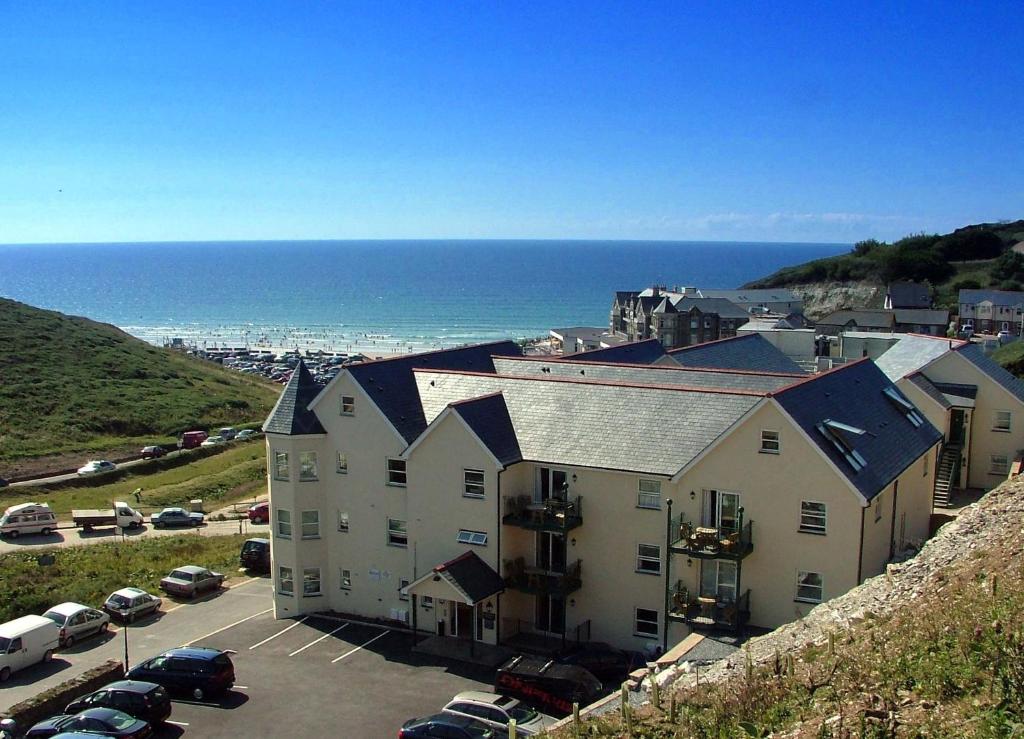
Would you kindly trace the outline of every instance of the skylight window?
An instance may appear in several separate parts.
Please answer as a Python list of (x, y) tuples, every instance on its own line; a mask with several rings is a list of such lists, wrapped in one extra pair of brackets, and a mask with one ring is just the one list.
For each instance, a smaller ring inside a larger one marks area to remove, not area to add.
[(863, 456), (853, 447), (850, 436), (863, 436), (867, 431), (829, 419), (816, 425), (817, 430), (832, 443), (835, 448), (845, 459), (855, 471), (859, 471), (865, 467), (867, 463)]
[(902, 412), (915, 428), (923, 425), (923, 418), (913, 404), (898, 391), (895, 387), (891, 385), (884, 388), (883, 392), (886, 396), (900, 412)]

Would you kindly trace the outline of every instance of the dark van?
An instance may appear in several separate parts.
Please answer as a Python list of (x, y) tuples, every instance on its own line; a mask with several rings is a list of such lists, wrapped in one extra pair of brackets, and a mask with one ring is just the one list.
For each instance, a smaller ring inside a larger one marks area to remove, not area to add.
[(245, 541), (242, 546), (240, 554), (240, 566), (252, 571), (265, 572), (270, 572), (271, 560), (270, 540), (263, 538), (253, 538)]
[(130, 680), (140, 680), (159, 684), (169, 691), (189, 695), (194, 699), (200, 701), (223, 693), (233, 686), (235, 678), (234, 667), (227, 652), (203, 647), (174, 648), (130, 669), (126, 676)]
[(206, 431), (189, 431), (183, 433), (179, 443), (180, 449), (191, 449), (200, 447), (203, 441), (204, 441), (209, 437)]
[(599, 697), (602, 691), (602, 684), (591, 672), (579, 666), (562, 664), (541, 657), (527, 656), (518, 656), (511, 659), (499, 668), (495, 680), (495, 692), (518, 698), (546, 713), (564, 716), (572, 712), (572, 706), (575, 701), (584, 707)]

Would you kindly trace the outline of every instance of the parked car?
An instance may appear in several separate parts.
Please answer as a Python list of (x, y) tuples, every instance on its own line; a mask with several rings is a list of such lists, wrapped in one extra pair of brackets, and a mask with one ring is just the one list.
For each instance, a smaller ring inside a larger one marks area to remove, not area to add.
[(200, 512), (191, 512), (179, 507), (171, 507), (164, 509), (158, 513), (151, 515), (150, 522), (157, 528), (161, 528), (169, 526), (191, 526), (196, 527), (202, 525), (204, 521), (204, 514)]
[(603, 682), (622, 682), (630, 672), (644, 665), (643, 656), (638, 653), (621, 650), (605, 643), (597, 642), (588, 642), (569, 646), (555, 655), (556, 660), (561, 664), (576, 665), (585, 669)]
[(218, 430), (218, 435), (226, 441), (230, 441), (234, 439), (238, 434), (237, 430), (233, 427), (223, 427)]
[(26, 739), (47, 739), (65, 732), (87, 732), (109, 737), (130, 737), (134, 739), (143, 739), (152, 735), (152, 728), (148, 722), (134, 718), (118, 710), (107, 708), (92, 708), (75, 715), (61, 715), (36, 723), (26, 734)]
[(498, 732), (486, 724), (476, 719), (454, 714), (440, 713), (418, 719), (411, 719), (403, 724), (398, 734), (399, 739), (411, 739), (423, 737), (438, 737), (458, 739), (490, 739), (507, 735), (503, 732)]
[(264, 501), (256, 503), (248, 509), (248, 517), (251, 523), (256, 524), (261, 524), (269, 522), (269, 502)]
[(69, 648), (79, 639), (104, 632), (109, 628), (110, 616), (104, 612), (79, 603), (65, 602), (51, 608), (44, 613), (43, 617), (52, 620), (60, 629), (60, 647)]
[(89, 476), (99, 474), (116, 470), (116, 464), (107, 460), (93, 460), (77, 470), (78, 476)]
[(4, 488), (8, 486), (9, 485), (9, 481), (7, 479), (0, 477), (0, 488)]
[(46, 536), (57, 529), (57, 521), (55, 515), (47, 503), (23, 503), (7, 508), (0, 518), (0, 536), (6, 536), (13, 539), (23, 534), (39, 534)]
[(14, 672), (40, 662), (49, 662), (52, 658), (54, 650), (58, 649), (60, 638), (60, 629), (53, 621), (38, 615), (28, 615), (0, 624), (0, 683), (7, 681)]
[(235, 440), (246, 440), (254, 438), (258, 435), (258, 431), (251, 429), (243, 429), (236, 434)]
[(160, 608), (162, 601), (158, 596), (152, 595), (142, 589), (131, 587), (118, 590), (110, 595), (104, 604), (103, 609), (112, 616), (116, 615), (123, 621), (131, 623), (138, 618), (154, 613)]
[(271, 558), (270, 540), (263, 538), (253, 538), (244, 542), (240, 552), (240, 566), (252, 571), (263, 572), (270, 572)]
[(160, 589), (169, 594), (193, 598), (198, 594), (204, 591), (217, 589), (221, 586), (225, 577), (223, 574), (213, 572), (206, 568), (188, 565), (174, 570), (160, 581)]
[(207, 440), (208, 434), (204, 431), (196, 430), (183, 433), (179, 442), (180, 449), (191, 449), (200, 447), (203, 441)]
[(205, 448), (221, 446), (226, 445), (227, 441), (221, 436), (210, 436), (200, 443), (200, 447)]
[(171, 714), (171, 701), (167, 690), (162, 686), (151, 682), (132, 680), (122, 680), (111, 683), (100, 689), (69, 703), (65, 709), (65, 714), (76, 714), (92, 708), (112, 708), (123, 712), (135, 718), (154, 724), (163, 723)]
[(234, 667), (228, 653), (220, 650), (200, 647), (190, 647), (172, 649), (131, 668), (125, 676), (131, 680), (140, 680), (156, 683), (173, 692), (186, 694), (197, 700), (221, 694), (233, 686), (235, 677)]
[(141, 457), (144, 459), (155, 459), (164, 456), (167, 452), (163, 447), (156, 445), (149, 445), (151, 446), (146, 446), (141, 449)]
[(518, 656), (510, 659), (498, 669), (495, 680), (495, 692), (511, 695), (522, 699), (553, 715), (566, 715), (572, 711), (572, 703), (577, 702), (581, 705), (587, 705), (600, 695), (603, 686), (595, 676), (582, 667), (560, 664), (542, 657)]
[(556, 723), (556, 719), (527, 706), (517, 699), (502, 695), (480, 691), (465, 691), (456, 695), (443, 707), (442, 712), (476, 719), (496, 730), (506, 731), (510, 720), (515, 719), (517, 731), (524, 735), (534, 735)]

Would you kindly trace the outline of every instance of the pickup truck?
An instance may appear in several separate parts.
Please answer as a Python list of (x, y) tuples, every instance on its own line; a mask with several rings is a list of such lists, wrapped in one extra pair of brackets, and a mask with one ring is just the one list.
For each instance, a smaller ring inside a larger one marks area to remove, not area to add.
[(115, 526), (119, 528), (135, 529), (142, 525), (143, 521), (142, 515), (123, 502), (115, 502), (113, 509), (101, 510), (72, 510), (72, 517), (76, 527), (80, 527), (87, 532), (98, 527)]

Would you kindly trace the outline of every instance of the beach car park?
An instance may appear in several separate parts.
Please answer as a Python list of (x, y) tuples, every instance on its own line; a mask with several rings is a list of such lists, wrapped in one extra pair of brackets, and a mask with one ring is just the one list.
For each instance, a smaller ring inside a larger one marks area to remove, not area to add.
[(191, 565), (187, 565), (174, 570), (160, 581), (160, 589), (171, 595), (193, 598), (202, 592), (216, 590), (221, 586), (225, 578), (223, 574), (213, 572), (209, 569)]
[(109, 615), (119, 617), (122, 621), (130, 623), (141, 617), (154, 613), (160, 608), (162, 601), (159, 597), (150, 594), (139, 588), (128, 587), (119, 590), (110, 595), (104, 604), (103, 608)]
[(61, 647), (68, 648), (81, 638), (102, 633), (109, 628), (110, 616), (104, 612), (85, 605), (72, 602), (65, 602), (51, 608), (42, 615), (57, 625), (60, 630), (59, 637)]

